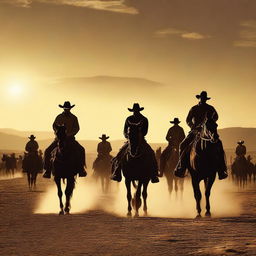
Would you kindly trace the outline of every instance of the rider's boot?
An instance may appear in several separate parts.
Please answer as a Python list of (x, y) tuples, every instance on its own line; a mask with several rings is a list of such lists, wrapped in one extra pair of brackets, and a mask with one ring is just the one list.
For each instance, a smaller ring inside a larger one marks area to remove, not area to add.
[(121, 172), (121, 168), (120, 164), (119, 164), (115, 162), (113, 162), (112, 166), (113, 170), (112, 168), (112, 174), (110, 178), (112, 180), (119, 182), (121, 182), (122, 178)]
[(151, 178), (151, 182), (154, 183), (158, 183), (159, 182), (159, 178), (156, 176), (155, 176)]
[(82, 170), (79, 171), (79, 177), (86, 177), (87, 175), (87, 173), (84, 167), (80, 169)]
[(44, 178), (50, 179), (51, 177), (51, 170), (48, 169), (48, 171), (47, 169), (43, 175), (43, 179)]
[(180, 159), (174, 171), (174, 175), (181, 178), (184, 178), (186, 173), (186, 161), (184, 159)]
[(219, 169), (218, 174), (219, 180), (222, 180), (228, 177), (228, 175), (227, 168), (225, 163), (222, 163)]

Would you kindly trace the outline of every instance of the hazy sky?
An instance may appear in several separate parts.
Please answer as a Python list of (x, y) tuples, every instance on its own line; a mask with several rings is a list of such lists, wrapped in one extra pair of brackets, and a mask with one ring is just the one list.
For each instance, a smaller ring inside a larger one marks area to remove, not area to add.
[(256, 127), (255, 111), (256, 107), (256, 0), (104, 0), (0, 0), (0, 107), (1, 127), (8, 127), (23, 130), (49, 130), (56, 115), (62, 110), (57, 105), (68, 99), (77, 106), (72, 110), (79, 118), (81, 129), (78, 138), (97, 139), (99, 134), (106, 133), (113, 139), (122, 138), (123, 121), (129, 113), (126, 107), (131, 107), (134, 101), (145, 107), (144, 114), (149, 118), (150, 128), (148, 137), (149, 141), (163, 141), (171, 119), (177, 116), (182, 120), (183, 127), (187, 129), (185, 119), (190, 107), (197, 103), (195, 95), (206, 89), (212, 98), (209, 103), (215, 106), (220, 115), (219, 128), (235, 126)]

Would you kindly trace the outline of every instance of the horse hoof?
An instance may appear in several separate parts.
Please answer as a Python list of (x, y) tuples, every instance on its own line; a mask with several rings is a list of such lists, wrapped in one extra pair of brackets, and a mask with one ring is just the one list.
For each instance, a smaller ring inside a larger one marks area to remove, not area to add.
[(59, 213), (59, 215), (64, 215), (64, 211), (62, 209)]
[(205, 217), (211, 217), (211, 214), (208, 210), (205, 214)]
[(129, 211), (127, 214), (127, 217), (131, 217), (132, 215), (133, 214)]
[(201, 219), (202, 215), (201, 217), (201, 214), (198, 214), (195, 219)]
[(139, 213), (135, 213), (134, 217), (137, 218), (139, 217)]
[(70, 209), (67, 208), (64, 210), (66, 215), (70, 214)]

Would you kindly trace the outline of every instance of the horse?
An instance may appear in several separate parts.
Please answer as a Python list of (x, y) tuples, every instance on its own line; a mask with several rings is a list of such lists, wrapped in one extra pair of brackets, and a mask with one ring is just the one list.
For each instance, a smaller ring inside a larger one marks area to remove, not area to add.
[(3, 154), (2, 159), (3, 162), (5, 162), (5, 171), (6, 175), (7, 175), (11, 174), (14, 178), (14, 175), (16, 167), (16, 158), (10, 157), (9, 155), (5, 154)]
[(38, 173), (43, 169), (43, 163), (42, 158), (36, 153), (38, 152), (35, 152), (31, 153), (26, 153), (24, 158), (22, 162), (22, 166), (23, 172), (27, 173), (27, 177), (29, 190), (35, 189), (36, 187), (36, 182)]
[(233, 180), (241, 187), (244, 187), (247, 183), (247, 177), (250, 171), (249, 168), (249, 164), (245, 157), (243, 156), (237, 156), (231, 166), (231, 172)]
[(125, 183), (127, 191), (128, 211), (127, 216), (131, 216), (132, 204), (131, 183), (135, 184), (135, 181), (137, 181), (134, 202), (133, 204), (135, 209), (135, 217), (139, 217), (139, 210), (142, 204), (141, 197), (141, 193), (143, 198), (143, 205), (144, 215), (147, 215), (147, 190), (149, 182), (153, 174), (154, 168), (157, 168), (157, 164), (154, 152), (147, 143), (144, 138), (141, 131), (141, 122), (137, 123), (133, 123), (129, 122), (127, 148), (123, 158), (121, 161), (121, 167), (123, 175), (125, 178)]
[[(178, 147), (172, 146), (169, 148), (170, 152), (170, 153), (165, 165), (163, 172), (163, 175), (166, 177), (168, 188), (169, 193), (172, 194), (173, 190), (174, 189), (176, 193), (176, 197), (179, 190), (183, 193), (184, 185), (184, 179), (180, 179), (175, 176), (174, 173), (175, 167), (177, 166), (179, 159), (179, 151)], [(161, 153), (160, 151), (159, 162), (162, 157), (161, 157), (164, 153), (165, 152)], [(159, 152), (156, 153), (159, 155)]]
[(94, 174), (96, 178), (100, 178), (102, 190), (103, 193), (107, 193), (109, 188), (110, 179), (109, 178), (111, 174), (111, 161), (113, 157), (110, 154), (106, 155), (101, 154), (94, 162), (93, 165)]
[[(57, 126), (56, 131), (57, 147), (52, 151), (51, 156), (51, 168), (54, 178), (55, 183), (57, 187), (60, 207), (59, 215), (69, 214), (70, 212), (71, 206), (70, 202), (72, 197), (75, 186), (76, 177), (79, 172), (80, 167), (80, 153), (78, 148), (74, 145), (74, 141), (70, 140), (66, 135), (66, 126)], [(65, 197), (66, 195), (65, 209), (62, 199), (63, 192), (61, 186), (61, 179), (65, 183), (66, 181)]]
[(213, 119), (206, 116), (204, 121), (201, 127), (201, 131), (198, 131), (195, 140), (191, 144), (191, 148), (189, 154), (189, 158), (188, 169), (190, 173), (194, 194), (195, 202), (196, 200), (197, 217), (201, 217), (201, 204), (200, 206), (202, 195), (200, 189), (200, 183), (203, 179), (205, 186), (206, 211), (205, 216), (211, 217), (210, 204), (210, 197), (211, 189), (214, 183), (216, 176), (217, 171), (219, 167), (219, 159), (226, 153), (219, 151), (221, 142), (218, 135), (217, 130), (217, 123)]

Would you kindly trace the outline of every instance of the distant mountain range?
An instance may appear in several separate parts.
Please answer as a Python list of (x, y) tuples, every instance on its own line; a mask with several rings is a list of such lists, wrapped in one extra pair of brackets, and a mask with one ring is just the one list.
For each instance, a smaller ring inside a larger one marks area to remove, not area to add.
[[(1, 151), (5, 150), (12, 151), (24, 151), (25, 144), (28, 140), (28, 135), (35, 134), (39, 143), (41, 149), (44, 149), (50, 144), (54, 137), (54, 135), (52, 132), (40, 131), (20, 131), (13, 129), (0, 129), (0, 147)], [(248, 151), (256, 151), (256, 128), (248, 128), (234, 127), (232, 128), (228, 128), (220, 129), (219, 133), (224, 145), (226, 150), (231, 150), (235, 148), (238, 140), (244, 140), (247, 147)], [(99, 141), (93, 140), (81, 140), (80, 143), (85, 147), (87, 152), (95, 152)], [(123, 144), (125, 140), (113, 140), (115, 141), (110, 141), (114, 152), (118, 151), (118, 150)], [(158, 146), (165, 147), (167, 143), (150, 143), (155, 150)]]

